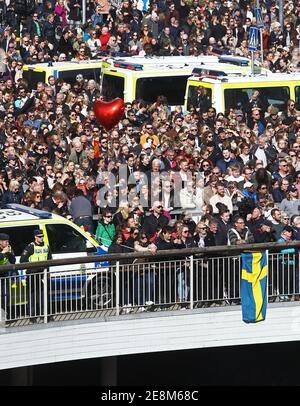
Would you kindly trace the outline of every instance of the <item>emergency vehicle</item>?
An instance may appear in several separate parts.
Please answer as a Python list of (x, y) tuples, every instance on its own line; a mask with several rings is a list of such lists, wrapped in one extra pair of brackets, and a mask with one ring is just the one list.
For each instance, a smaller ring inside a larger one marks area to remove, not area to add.
[[(51, 213), (17, 204), (7, 204), (5, 208), (0, 209), (0, 233), (5, 233), (9, 235), (10, 246), (12, 247), (18, 264), (21, 255), (25, 247), (30, 243), (34, 241), (34, 230), (41, 229), (44, 235), (44, 241), (50, 248), (53, 259), (59, 259), (78, 258), (91, 255), (102, 255), (107, 253), (107, 248), (101, 245), (89, 234), (72, 222), (61, 216)], [(57, 301), (72, 299), (85, 299), (87, 295), (92, 295), (95, 307), (107, 305), (111, 299), (111, 289), (110, 282), (106, 276), (108, 273), (108, 262), (96, 262), (98, 263), (80, 264), (50, 267), (51, 294), (52, 300)], [(26, 271), (20, 271), (19, 288), (21, 291), (25, 289), (24, 284)], [(104, 277), (96, 277), (97, 272), (103, 272)], [(18, 297), (24, 297), (24, 292), (19, 292)], [(98, 286), (94, 286), (96, 282)], [(86, 298), (91, 300), (91, 297)]]
[(36, 88), (38, 82), (48, 83), (49, 76), (54, 76), (55, 79), (61, 78), (66, 82), (72, 84), (76, 81), (76, 75), (81, 74), (87, 80), (94, 79), (98, 83), (100, 83), (100, 78), (102, 66), (102, 60), (86, 60), (88, 61), (77, 62), (79, 61), (63, 62), (59, 62), (43, 63), (31, 65), (24, 65), (23, 70), (23, 78), (28, 82), (30, 90)]
[(284, 111), (287, 105), (289, 98), (295, 100), (297, 109), (299, 110), (300, 104), (300, 73), (272, 73), (268, 71), (258, 75), (231, 74), (227, 71), (220, 72), (214, 71), (209, 72), (198, 73), (190, 77), (187, 82), (185, 101), (185, 110), (188, 111), (190, 107), (196, 105), (198, 89), (202, 89), (202, 94), (210, 100), (210, 105), (215, 108), (217, 112), (228, 112), (230, 108), (239, 109), (245, 109), (250, 100), (254, 90), (258, 90), (260, 98), (266, 107), (272, 105), (278, 108), (280, 112)]
[(200, 67), (203, 65), (213, 65), (224, 64), (223, 69), (229, 70), (249, 72), (250, 68), (250, 60), (246, 58), (239, 58), (231, 56), (223, 56), (219, 58), (215, 56), (188, 56), (158, 57), (144, 58), (136, 56), (137, 57), (113, 59), (103, 62), (103, 66), (101, 78), (101, 91), (104, 98), (109, 101), (117, 97), (123, 98), (125, 102), (131, 102), (137, 99), (142, 99), (147, 102), (154, 103), (159, 95), (165, 95), (170, 106), (183, 105), (187, 80), (195, 67)]

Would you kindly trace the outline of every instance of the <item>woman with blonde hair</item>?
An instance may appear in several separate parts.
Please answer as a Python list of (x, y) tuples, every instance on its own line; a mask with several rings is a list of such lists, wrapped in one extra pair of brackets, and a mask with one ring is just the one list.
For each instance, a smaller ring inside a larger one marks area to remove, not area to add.
[(5, 205), (11, 203), (15, 203), (20, 204), (22, 200), (23, 194), (20, 188), (20, 185), (18, 181), (14, 179), (12, 179), (9, 184), (9, 188), (3, 193), (2, 204)]
[(116, 227), (119, 226), (120, 226), (128, 219), (132, 209), (130, 207), (128, 203), (123, 201), (124, 202), (120, 202), (120, 204), (119, 208), (116, 212), (113, 219), (113, 223), (114, 223)]

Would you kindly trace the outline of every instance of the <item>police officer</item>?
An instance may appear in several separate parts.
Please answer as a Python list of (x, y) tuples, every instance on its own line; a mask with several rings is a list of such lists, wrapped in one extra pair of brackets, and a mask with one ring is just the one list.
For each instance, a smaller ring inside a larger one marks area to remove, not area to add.
[[(15, 278), (8, 278), (19, 274), (15, 271), (9, 272), (0, 272), (1, 284), (1, 308), (4, 309), (8, 316), (11, 316), (11, 310), (9, 307), (11, 289), (13, 289), (16, 287), (16, 283)], [(15, 264), (16, 260), (15, 256), (9, 243), (9, 235), (4, 233), (0, 233), (0, 266), (5, 265), (11, 264)]]
[[(27, 279), (28, 308), (28, 312), (32, 322), (36, 322), (38, 317), (43, 315), (44, 307), (43, 287), (44, 287), (43, 279), (44, 273), (43, 275), (44, 268), (34, 268), (26, 271)], [(38, 229), (34, 231), (34, 242), (29, 243), (25, 248), (21, 256), (20, 261), (21, 263), (26, 262), (38, 262), (47, 260), (52, 259), (52, 257), (49, 246), (44, 242), (44, 235), (42, 230)], [(48, 312), (51, 310), (48, 306)]]

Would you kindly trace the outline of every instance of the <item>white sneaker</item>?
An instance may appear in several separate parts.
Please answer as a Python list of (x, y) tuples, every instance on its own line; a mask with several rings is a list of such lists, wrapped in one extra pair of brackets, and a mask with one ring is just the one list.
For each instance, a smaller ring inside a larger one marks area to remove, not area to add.
[(122, 312), (126, 314), (128, 314), (132, 312), (133, 312), (132, 304), (126, 304), (128, 305), (124, 305), (122, 308)]
[(154, 302), (152, 301), (146, 301), (145, 304), (147, 306), (153, 306), (154, 304)]

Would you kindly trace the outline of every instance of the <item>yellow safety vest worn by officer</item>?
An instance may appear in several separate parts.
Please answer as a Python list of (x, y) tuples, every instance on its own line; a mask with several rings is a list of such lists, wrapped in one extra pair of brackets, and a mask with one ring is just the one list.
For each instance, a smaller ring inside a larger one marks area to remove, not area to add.
[(7, 257), (3, 256), (2, 260), (1, 258), (0, 261), (0, 266), (7, 265), (9, 262)]
[(46, 261), (48, 258), (49, 251), (49, 247), (47, 245), (39, 246), (32, 243), (33, 245), (34, 251), (32, 255), (28, 258), (28, 261), (31, 262)]
[[(7, 273), (3, 275), (6, 276), (13, 276), (9, 281), (10, 287), (11, 288), (7, 287), (7, 291), (10, 291), (10, 303), (14, 305), (21, 304), (26, 304), (26, 300), (25, 302), (21, 293), (17, 292), (18, 288), (18, 284), (20, 284), (19, 279), (20, 278), (16, 278), (16, 274), (12, 275), (8, 273)], [(10, 262), (8, 258), (3, 254), (3, 258), (0, 259), (0, 266), (10, 264)], [(2, 275), (0, 275), (0, 276), (4, 276)]]

